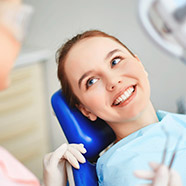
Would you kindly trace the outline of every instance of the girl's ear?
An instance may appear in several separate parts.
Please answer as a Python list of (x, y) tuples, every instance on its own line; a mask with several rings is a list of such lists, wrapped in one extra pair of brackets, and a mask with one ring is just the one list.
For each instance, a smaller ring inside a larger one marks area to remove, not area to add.
[(76, 107), (81, 111), (81, 113), (92, 121), (95, 121), (97, 118), (97, 116), (87, 109), (84, 105), (81, 104), (77, 105), (76, 103)]
[[(139, 63), (140, 61), (141, 65), (142, 63), (136, 54), (135, 57)], [(143, 67), (144, 71), (147, 77), (148, 77), (148, 73), (145, 69), (143, 65)]]

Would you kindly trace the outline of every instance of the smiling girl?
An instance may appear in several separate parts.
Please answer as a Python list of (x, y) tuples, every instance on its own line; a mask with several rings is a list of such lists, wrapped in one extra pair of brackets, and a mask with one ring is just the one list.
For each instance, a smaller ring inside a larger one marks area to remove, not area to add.
[[(166, 138), (162, 129), (162, 125), (172, 136), (170, 146), (168, 147), (169, 155), (173, 152), (173, 148), (176, 140), (182, 131), (186, 135), (186, 117), (182, 115), (168, 113), (160, 111), (156, 112), (150, 100), (150, 87), (147, 73), (138, 57), (132, 53), (129, 49), (116, 38), (101, 31), (93, 30), (82, 33), (76, 36), (70, 40), (59, 49), (57, 61), (58, 63), (58, 77), (61, 83), (64, 95), (71, 106), (75, 106), (87, 117), (94, 122), (98, 117), (102, 119), (112, 128), (116, 135), (116, 140), (114, 145), (105, 153), (100, 157), (97, 163), (97, 173), (100, 185), (133, 185), (145, 182), (134, 177), (133, 172), (137, 169), (148, 169), (148, 161), (154, 161), (161, 162), (162, 154)], [(182, 143), (179, 145), (180, 149), (179, 161), (175, 161), (174, 168), (183, 176), (186, 170), (181, 164), (186, 163), (186, 150), (180, 150), (186, 148), (186, 144)], [(186, 177), (182, 180), (186, 183)]]

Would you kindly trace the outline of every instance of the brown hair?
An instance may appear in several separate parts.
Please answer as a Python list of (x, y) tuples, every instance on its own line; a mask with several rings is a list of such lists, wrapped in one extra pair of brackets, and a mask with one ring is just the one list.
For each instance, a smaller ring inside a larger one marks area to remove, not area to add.
[(106, 37), (111, 39), (117, 42), (127, 49), (131, 54), (131, 55), (135, 57), (135, 56), (123, 43), (113, 36), (105, 33), (101, 31), (97, 30), (89, 30), (91, 31), (86, 31), (73, 37), (73, 38), (69, 40), (58, 49), (56, 53), (56, 61), (58, 65), (58, 70), (57, 72), (58, 78), (61, 84), (64, 96), (65, 96), (68, 104), (72, 107), (73, 107), (77, 104), (80, 104), (80, 102), (76, 95), (73, 93), (72, 88), (67, 78), (64, 68), (65, 61), (69, 52), (72, 47), (80, 41), (86, 38), (95, 37)]

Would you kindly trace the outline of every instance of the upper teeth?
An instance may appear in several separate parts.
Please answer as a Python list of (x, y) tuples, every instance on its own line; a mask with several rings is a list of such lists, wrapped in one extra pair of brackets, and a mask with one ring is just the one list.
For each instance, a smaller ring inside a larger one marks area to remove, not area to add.
[(133, 91), (134, 91), (134, 87), (129, 87), (127, 90), (114, 101), (114, 105), (118, 105), (119, 103), (123, 102), (131, 96)]

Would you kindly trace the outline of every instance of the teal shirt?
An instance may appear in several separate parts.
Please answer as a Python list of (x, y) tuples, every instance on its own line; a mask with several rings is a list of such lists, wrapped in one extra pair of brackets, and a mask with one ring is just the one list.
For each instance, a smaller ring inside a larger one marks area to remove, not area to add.
[(177, 153), (172, 168), (176, 170), (180, 175), (182, 179), (183, 185), (186, 185), (186, 115), (174, 114), (162, 111), (158, 111), (157, 116), (160, 122), (151, 124), (135, 132), (124, 138), (114, 145), (107, 151), (98, 159), (96, 167), (99, 183), (100, 186), (133, 186), (145, 183), (149, 183), (149, 181), (144, 180), (136, 178), (133, 173), (136, 170), (149, 170), (150, 168), (148, 164), (150, 162), (156, 162), (160, 163), (162, 161), (164, 146), (165, 148), (166, 136), (162, 129), (162, 125), (166, 130), (170, 136), (169, 140), (168, 151), (166, 159), (165, 164), (168, 165), (170, 161), (172, 155), (178, 138), (182, 134), (183, 136), (179, 144)]

